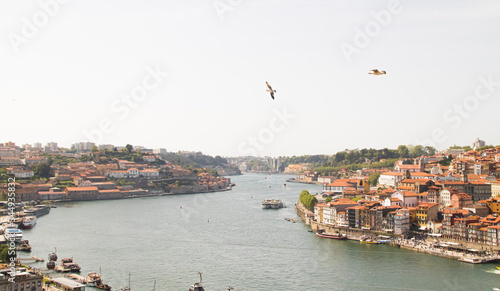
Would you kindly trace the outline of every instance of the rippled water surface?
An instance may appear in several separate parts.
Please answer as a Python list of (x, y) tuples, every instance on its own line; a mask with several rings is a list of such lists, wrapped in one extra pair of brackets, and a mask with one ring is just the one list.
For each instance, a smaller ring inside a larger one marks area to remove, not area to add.
[[(230, 177), (236, 185), (232, 191), (204, 194), (193, 194), (106, 201), (83, 202), (62, 204), (48, 215), (40, 217), (34, 229), (25, 231), (25, 238), (30, 240), (34, 254), (45, 258), (56, 246), (59, 258), (72, 257), (82, 268), (82, 274), (101, 269), (103, 280), (115, 289), (127, 286), (130, 272), (132, 290), (152, 290), (156, 280), (156, 290), (188, 290), (189, 286), (199, 280), (198, 271), (203, 272), (203, 284), (206, 290), (227, 290), (228, 285), (237, 290), (490, 290), (500, 284), (500, 278), (494, 264), (474, 265), (395, 248), (385, 245), (368, 245), (353, 241), (340, 241), (317, 238), (302, 222), (293, 223), (286, 221), (285, 217), (296, 217), (294, 206), (301, 191), (306, 189), (313, 193), (322, 191), (320, 186), (284, 182), (290, 176), (258, 174)], [(261, 201), (268, 198), (283, 199), (289, 208), (274, 210), (261, 210)], [(42, 267), (44, 262), (32, 265)]]

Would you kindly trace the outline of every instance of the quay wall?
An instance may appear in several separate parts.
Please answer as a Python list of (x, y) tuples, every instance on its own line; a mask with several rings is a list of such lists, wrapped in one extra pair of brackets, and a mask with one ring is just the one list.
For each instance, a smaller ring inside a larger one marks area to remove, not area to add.
[(346, 227), (342, 227), (323, 224), (313, 220), (314, 215), (315, 214), (308, 210), (299, 202), (296, 205), (296, 212), (299, 217), (307, 224), (305, 225), (310, 225), (313, 231), (317, 231), (320, 229), (325, 230), (326, 233), (335, 234), (333, 233), (346, 234), (349, 239), (357, 239), (362, 236), (375, 237), (380, 234), (389, 235), (393, 236), (393, 234), (388, 234), (380, 232), (374, 232), (369, 230), (355, 229)]

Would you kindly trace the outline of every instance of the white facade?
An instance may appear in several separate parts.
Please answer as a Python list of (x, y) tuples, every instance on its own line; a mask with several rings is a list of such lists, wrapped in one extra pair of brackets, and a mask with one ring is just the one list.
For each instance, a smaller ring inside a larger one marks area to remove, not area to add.
[(139, 175), (143, 177), (159, 177), (159, 171), (154, 169), (144, 169), (146, 170), (141, 170), (139, 171)]
[(128, 177), (131, 178), (135, 178), (139, 177), (139, 170), (135, 168), (130, 168), (128, 171)]
[(111, 170), (106, 173), (106, 175), (109, 177), (119, 179), (124, 178), (128, 178), (128, 171), (112, 170)]
[(394, 187), (402, 181), (403, 175), (394, 173), (384, 173), (380, 175), (378, 183), (381, 185), (385, 185)]
[(439, 204), (441, 204), (445, 206), (449, 206), (451, 203), (451, 194), (449, 190), (448, 189), (444, 189), (439, 192)]
[(29, 178), (35, 175), (33, 171), (25, 170), (13, 170), (11, 173), (17, 178)]
[(404, 193), (400, 191), (396, 191), (390, 196), (393, 198), (397, 198), (401, 200), (402, 202), (402, 206), (406, 208), (409, 207), (416, 207), (418, 204), (418, 200), (416, 195), (410, 195), (408, 192)]

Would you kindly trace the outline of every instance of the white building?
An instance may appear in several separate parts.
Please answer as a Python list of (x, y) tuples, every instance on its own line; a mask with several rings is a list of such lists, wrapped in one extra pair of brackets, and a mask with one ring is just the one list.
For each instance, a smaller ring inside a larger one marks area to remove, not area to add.
[(164, 148), (160, 148), (158, 149), (153, 149), (153, 154), (157, 154), (161, 155), (163, 154), (167, 154), (167, 150)]
[(403, 180), (404, 173), (402, 172), (383, 172), (379, 177), (379, 181), (377, 182), (381, 185), (391, 186), (394, 187), (398, 184)]
[(144, 156), (142, 157), (144, 161), (149, 163), (151, 162), (155, 162), (156, 158), (155, 160), (155, 156)]
[(34, 176), (34, 172), (30, 170), (19, 170), (15, 169), (11, 171), (11, 174), (15, 174), (13, 175), (17, 178), (29, 178), (33, 176)]
[(98, 146), (99, 150), (104, 150), (113, 151), (114, 149), (114, 145), (110, 144), (103, 144)]
[(391, 195), (391, 198), (397, 198), (401, 200), (402, 202), (401, 206), (405, 208), (412, 207), (416, 207), (418, 204), (418, 196), (415, 192), (409, 191), (402, 191), (398, 190)]

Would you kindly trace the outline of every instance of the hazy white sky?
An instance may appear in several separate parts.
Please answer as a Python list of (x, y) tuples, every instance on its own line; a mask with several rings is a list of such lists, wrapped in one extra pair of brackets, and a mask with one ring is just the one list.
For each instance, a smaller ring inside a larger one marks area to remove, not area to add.
[[(55, 141), (64, 147), (80, 141), (95, 141), (99, 144), (140, 145), (152, 148), (163, 147), (170, 151), (193, 150), (215, 155), (232, 156), (249, 154), (270, 155), (332, 154), (343, 149), (396, 147), (400, 144), (430, 144), (442, 149), (454, 144), (470, 145), (478, 136), (489, 144), (500, 145), (497, 123), (500, 105), (500, 1), (354, 1), (270, 0), (70, 1), (42, 0), (38, 1), (0, 1), (0, 90), (3, 125), (0, 130), (0, 142), (14, 141), (18, 144)], [(275, 101), (270, 98), (264, 81), (269, 82), (277, 92)], [(373, 76), (367, 72), (375, 68), (387, 71), (387, 75)]]

